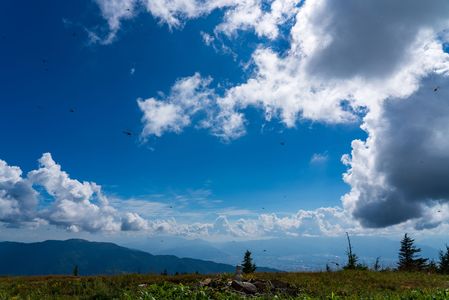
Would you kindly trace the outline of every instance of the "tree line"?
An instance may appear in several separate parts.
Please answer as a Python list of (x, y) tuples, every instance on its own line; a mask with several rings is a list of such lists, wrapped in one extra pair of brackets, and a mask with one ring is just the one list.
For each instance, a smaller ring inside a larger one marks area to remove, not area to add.
[[(413, 240), (406, 232), (400, 243), (400, 248), (398, 254), (398, 262), (396, 268), (397, 271), (406, 271), (410, 272), (417, 271), (425, 271), (444, 274), (449, 274), (449, 247), (447, 244), (445, 251), (440, 250), (439, 255), (439, 261), (436, 262), (427, 258), (420, 257), (421, 249), (416, 246)], [(348, 243), (347, 256), (347, 262), (343, 269), (346, 270), (367, 270), (368, 266), (359, 262), (358, 256), (354, 253), (348, 232), (346, 234)], [(381, 270), (380, 261), (380, 257), (378, 257), (375, 262), (372, 269), (375, 271)], [(330, 267), (326, 264), (326, 268), (329, 272)]]
[[(406, 232), (400, 243), (400, 248), (398, 254), (398, 261), (396, 269), (398, 271), (406, 271), (410, 272), (417, 271), (425, 271), (444, 274), (449, 274), (449, 247), (447, 244), (445, 251), (440, 250), (439, 255), (439, 262), (420, 257), (421, 249), (416, 246), (413, 240)], [(348, 232), (346, 234), (348, 245), (346, 253), (347, 257), (347, 263), (343, 266), (343, 270), (367, 270), (370, 268), (367, 265), (359, 262), (359, 257), (354, 252)], [(251, 256), (251, 252), (247, 250), (244, 255), (242, 263), (242, 269), (243, 273), (255, 273), (256, 267)], [(380, 257), (377, 257), (371, 269), (375, 271), (381, 271)], [(326, 270), (331, 271), (329, 264), (326, 264)], [(338, 263), (333, 263), (338, 266)]]

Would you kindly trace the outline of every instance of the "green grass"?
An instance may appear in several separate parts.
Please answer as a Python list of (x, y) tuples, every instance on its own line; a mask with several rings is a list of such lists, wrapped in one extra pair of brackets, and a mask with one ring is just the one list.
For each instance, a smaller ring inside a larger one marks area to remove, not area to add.
[[(242, 295), (227, 290), (199, 287), (198, 282), (208, 276), (197, 275), (161, 276), (155, 275), (122, 275), (116, 276), (77, 277), (65, 276), (30, 277), (0, 277), (0, 299), (158, 299), (242, 299)], [(360, 271), (344, 271), (329, 273), (260, 273), (250, 276), (260, 279), (278, 279), (293, 284), (300, 292), (299, 296), (293, 298), (286, 295), (268, 295), (253, 297), (251, 299), (284, 299), (437, 299), (449, 299), (449, 276), (419, 273), (380, 272)], [(223, 281), (228, 281), (231, 275), (216, 275)]]

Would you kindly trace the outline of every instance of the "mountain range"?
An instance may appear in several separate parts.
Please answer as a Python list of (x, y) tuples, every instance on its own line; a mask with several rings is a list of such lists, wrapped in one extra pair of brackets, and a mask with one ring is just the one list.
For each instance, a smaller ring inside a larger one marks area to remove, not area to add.
[[(337, 237), (302, 237), (280, 238), (257, 240), (233, 241), (222, 242), (218, 241), (207, 241), (198, 239), (192, 240), (175, 237), (153, 238), (141, 239), (127, 242), (126, 246), (158, 254), (169, 254), (183, 257), (200, 258), (233, 265), (240, 263), (245, 250), (250, 250), (256, 264), (265, 266), (285, 271), (324, 271), (328, 263), (332, 269), (341, 268), (346, 262), (347, 241), (345, 236)], [(397, 262), (400, 244), (399, 239), (393, 240), (389, 238), (372, 236), (352, 236), (351, 240), (353, 249), (361, 262), (371, 267), (378, 256), (382, 267), (395, 267)], [(417, 246), (422, 249), (421, 255), (437, 261), (439, 246), (431, 246), (417, 242)]]
[[(112, 243), (98, 242), (92, 242), (80, 239), (72, 239), (64, 241), (52, 240), (34, 243), (0, 242), (0, 275), (46, 275), (71, 274), (76, 265), (80, 275), (116, 274), (129, 273), (160, 273), (165, 272), (169, 274), (182, 273), (193, 273), (197, 272), (202, 274), (215, 273), (231, 273), (235, 271), (235, 266), (228, 264), (190, 258), (179, 258), (173, 255), (153, 255), (143, 251), (126, 248)], [(264, 272), (278, 271), (268, 268), (259, 268), (258, 270)]]

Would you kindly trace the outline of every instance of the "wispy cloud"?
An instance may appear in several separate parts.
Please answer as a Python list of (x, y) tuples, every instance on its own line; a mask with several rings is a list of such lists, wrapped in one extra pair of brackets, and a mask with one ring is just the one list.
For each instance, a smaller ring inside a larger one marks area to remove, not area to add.
[(329, 158), (329, 156), (326, 151), (325, 153), (314, 153), (311, 158), (310, 161), (311, 164), (322, 164), (327, 162)]

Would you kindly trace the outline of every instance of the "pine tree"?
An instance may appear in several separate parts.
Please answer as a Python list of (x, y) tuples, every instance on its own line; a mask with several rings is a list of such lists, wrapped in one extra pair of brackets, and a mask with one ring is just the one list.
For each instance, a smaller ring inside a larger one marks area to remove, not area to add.
[(373, 266), (373, 270), (375, 271), (379, 271), (381, 267), (380, 264), (380, 257), (377, 257)]
[(403, 271), (418, 271), (422, 270), (426, 267), (428, 259), (418, 257), (418, 255), (422, 250), (414, 245), (414, 239), (410, 238), (406, 233), (401, 241), (401, 246), (399, 251), (399, 255), (398, 270)]
[(438, 271), (443, 274), (449, 274), (449, 247), (447, 244), (446, 247), (446, 252), (440, 251), (439, 256)]
[(72, 271), (73, 276), (78, 276), (79, 272), (78, 267), (78, 265), (75, 265)]
[(246, 274), (255, 272), (256, 268), (256, 266), (252, 261), (251, 253), (248, 249), (245, 253), (244, 258), (242, 264), (243, 270), (242, 268), (243, 273), (245, 273)]

